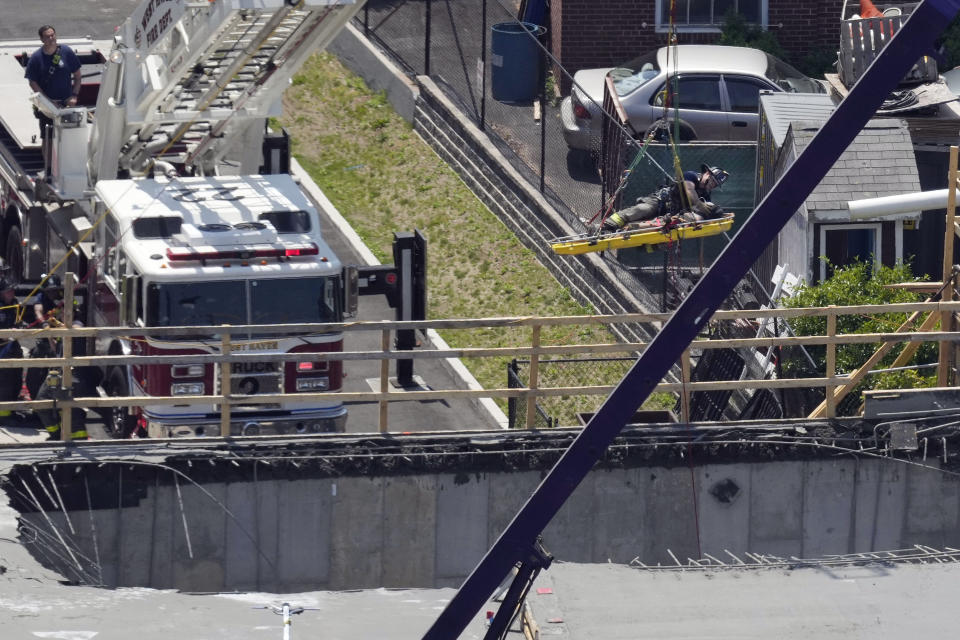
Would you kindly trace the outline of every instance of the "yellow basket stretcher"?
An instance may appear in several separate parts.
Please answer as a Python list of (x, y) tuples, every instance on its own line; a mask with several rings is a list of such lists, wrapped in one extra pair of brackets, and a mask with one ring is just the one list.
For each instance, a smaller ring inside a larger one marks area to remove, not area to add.
[(620, 231), (603, 233), (596, 235), (582, 235), (556, 239), (551, 244), (552, 251), (560, 255), (572, 255), (642, 246), (652, 248), (657, 245), (688, 239), (707, 237), (719, 234), (731, 229), (734, 221), (733, 213), (727, 213), (721, 218), (696, 222), (682, 223), (665, 229), (647, 227), (632, 230), (628, 227)]

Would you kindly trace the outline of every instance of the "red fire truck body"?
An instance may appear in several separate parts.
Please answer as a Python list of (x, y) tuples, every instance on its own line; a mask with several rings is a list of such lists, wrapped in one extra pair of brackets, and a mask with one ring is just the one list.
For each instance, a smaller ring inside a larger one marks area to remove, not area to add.
[[(343, 318), (343, 266), (321, 236), (317, 212), (288, 174), (221, 177), (99, 181), (96, 191), (106, 217), (97, 229), (97, 245), (105, 248), (92, 301), (95, 323), (104, 326), (145, 326), (287, 325), (340, 322)], [(246, 395), (339, 391), (342, 379), (342, 362), (320, 358), (315, 361), (280, 362), (265, 359), (231, 364), (231, 394)], [(290, 401), (233, 406), (231, 433), (248, 434), (308, 433), (343, 430), (347, 411), (339, 400)], [(107, 373), (115, 393), (150, 396), (198, 396), (222, 393), (218, 364), (143, 364)], [(130, 416), (118, 412), (115, 427), (128, 429), (133, 417), (152, 437), (219, 433), (219, 407), (191, 401), (182, 405), (145, 405)], [(268, 326), (232, 339), (231, 352), (269, 354), (342, 351), (341, 333), (289, 337), (272, 332)], [(101, 345), (100, 352), (147, 355), (220, 353), (220, 340), (209, 334), (176, 338), (138, 338)]]

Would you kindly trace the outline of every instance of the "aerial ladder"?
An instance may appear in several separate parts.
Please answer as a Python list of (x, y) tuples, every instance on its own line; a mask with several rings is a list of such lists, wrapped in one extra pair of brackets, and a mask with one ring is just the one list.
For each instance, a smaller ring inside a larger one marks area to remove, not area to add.
[(311, 53), (326, 45), (362, 7), (364, 0), (217, 0), (194, 2), (183, 0), (145, 0), (118, 30), (106, 63), (90, 134), (89, 185), (101, 180), (140, 175), (158, 164), (163, 171), (172, 165), (192, 175), (243, 174), (259, 173), (265, 117), (279, 115), (281, 95), (292, 77)]

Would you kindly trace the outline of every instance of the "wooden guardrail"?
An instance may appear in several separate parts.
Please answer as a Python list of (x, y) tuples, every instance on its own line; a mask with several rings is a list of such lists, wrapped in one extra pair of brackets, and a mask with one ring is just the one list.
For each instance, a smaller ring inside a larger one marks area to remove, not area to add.
[[(627, 322), (658, 325), (668, 319), (670, 314), (625, 314), (602, 316), (516, 317), (414, 321), (386, 321), (321, 324), (134, 328), (98, 327), (0, 330), (0, 339), (47, 338), (122, 337), (126, 338), (155, 337), (212, 336), (208, 343), (218, 343), (219, 353), (145, 356), (103, 355), (76, 357), (68, 352), (61, 358), (0, 359), (0, 368), (56, 367), (94, 365), (106, 367), (137, 363), (207, 363), (282, 362), (308, 360), (381, 361), (379, 391), (335, 393), (340, 401), (374, 401), (380, 403), (380, 432), (387, 432), (390, 401), (491, 398), (525, 398), (529, 417), (538, 398), (559, 396), (608, 395), (617, 383), (543, 388), (534, 363), (546, 356), (639, 354), (647, 343), (541, 344), (541, 329), (552, 326), (605, 325)], [(682, 379), (678, 382), (662, 382), (656, 390), (677, 393), (681, 399), (681, 420), (689, 422), (690, 394), (699, 391), (743, 389), (823, 388), (831, 399), (832, 390), (849, 382), (849, 377), (835, 374), (835, 352), (839, 345), (939, 342), (957, 345), (960, 332), (923, 330), (881, 333), (837, 334), (837, 316), (887, 313), (953, 315), (960, 311), (959, 301), (740, 311), (717, 311), (710, 323), (747, 320), (761, 322), (766, 318), (827, 317), (827, 332), (823, 335), (790, 337), (778, 336), (726, 339), (699, 339), (692, 342), (681, 365)], [(403, 359), (426, 360), (487, 357), (513, 358), (528, 357), (532, 363), (528, 387), (471, 390), (447, 389), (396, 392), (388, 390), (389, 361)], [(825, 344), (827, 351), (827, 368), (821, 377), (794, 379), (737, 380), (692, 382), (688, 354), (713, 349), (748, 349)], [(454, 331), (478, 328), (507, 328), (530, 331), (528, 346), (447, 348), (403, 351), (392, 348), (391, 334), (398, 329)], [(252, 334), (279, 336), (342, 332), (346, 334), (361, 331), (380, 332), (379, 350), (312, 353), (289, 353), (271, 354), (234, 350), (247, 342), (260, 342), (240, 337)], [(295, 399), (306, 400), (329, 397), (330, 393), (261, 394), (257, 395), (150, 396), (150, 405), (169, 405), (190, 402), (217, 403), (223, 407), (223, 423), (229, 427), (231, 406)], [(92, 408), (143, 405), (143, 396), (124, 396), (57, 400), (0, 402), (0, 409), (15, 410), (61, 407), (66, 414), (72, 405)], [(825, 415), (832, 418), (836, 402), (828, 402)], [(220, 367), (228, 376), (230, 367)], [(924, 330), (937, 323), (927, 322)]]

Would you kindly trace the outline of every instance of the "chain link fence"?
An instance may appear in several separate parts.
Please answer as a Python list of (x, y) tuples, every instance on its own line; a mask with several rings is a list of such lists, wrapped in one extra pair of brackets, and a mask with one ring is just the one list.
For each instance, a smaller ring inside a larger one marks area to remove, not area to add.
[(548, 52), (552, 34), (545, 27), (528, 23), (526, 28), (517, 19), (520, 3), (491, 0), (369, 0), (354, 20), (356, 26), (411, 75), (429, 75), (479, 128), (485, 131), (510, 161), (576, 229), (601, 208), (603, 203), (602, 185), (595, 163), (583, 162), (580, 154), (569, 153), (562, 132), (558, 74), (571, 79)]
[[(542, 359), (538, 361), (538, 380), (541, 387), (585, 386), (615, 384), (620, 381), (632, 365), (636, 362), (635, 358), (620, 357), (616, 358), (582, 358)], [(606, 398), (602, 395), (587, 396), (551, 396), (538, 398), (536, 405), (536, 423), (531, 428), (545, 428), (559, 426), (572, 426), (585, 423), (587, 415), (596, 411)], [(508, 366), (508, 388), (526, 388), (529, 383), (530, 360), (513, 359)], [(526, 422), (526, 398), (510, 398), (508, 402), (508, 419), (511, 428), (528, 428)]]

